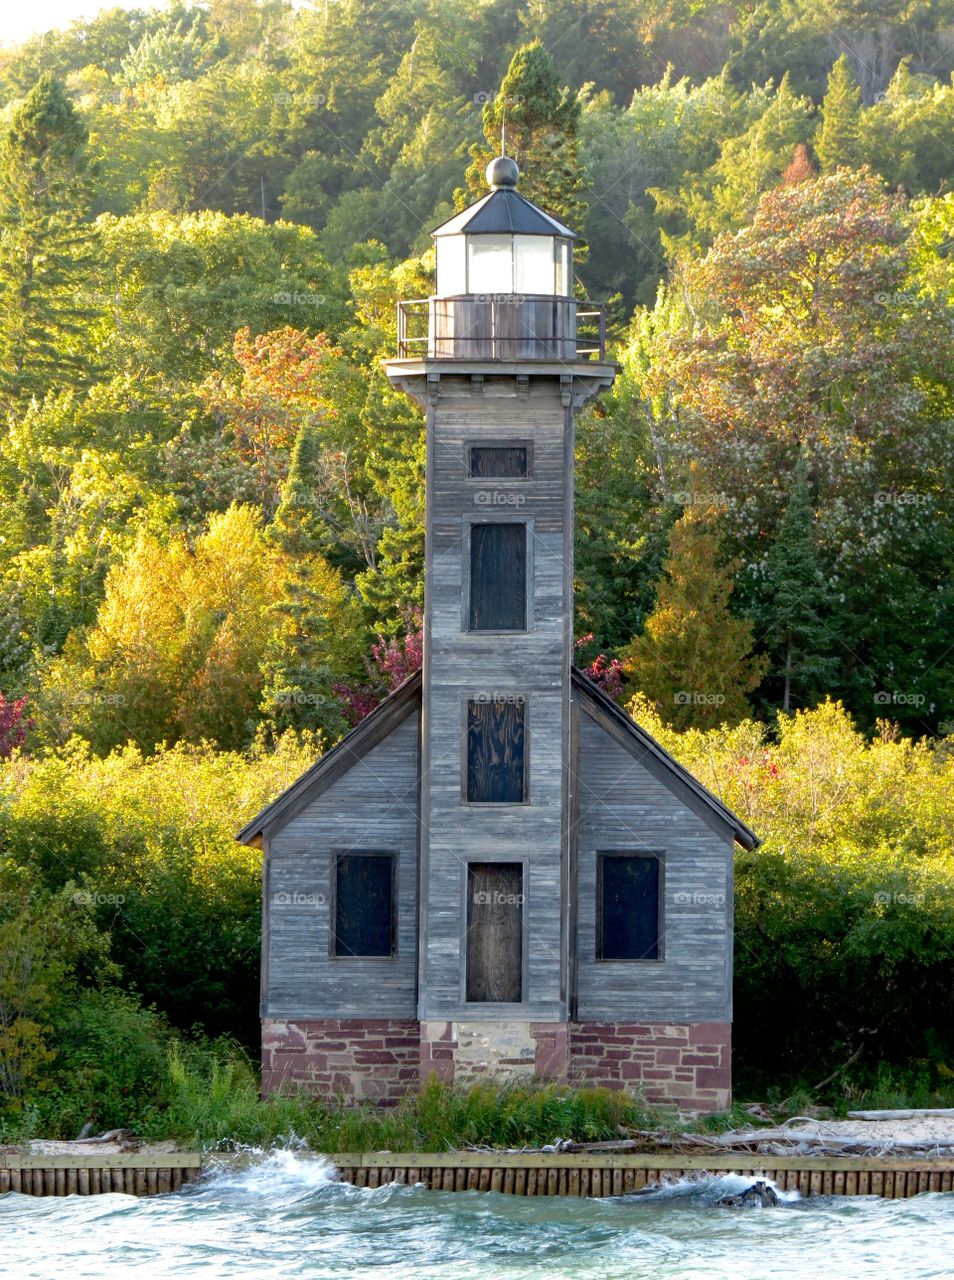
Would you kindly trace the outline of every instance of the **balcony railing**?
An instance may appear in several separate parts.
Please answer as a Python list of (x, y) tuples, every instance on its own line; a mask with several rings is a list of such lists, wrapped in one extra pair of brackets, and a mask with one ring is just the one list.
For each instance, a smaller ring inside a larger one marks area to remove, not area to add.
[(585, 359), (605, 360), (605, 308), (602, 304), (546, 295), (499, 294), (462, 296), (399, 301), (398, 306), (398, 358), (424, 357), (435, 359), (523, 361), (527, 360), (574, 361)]

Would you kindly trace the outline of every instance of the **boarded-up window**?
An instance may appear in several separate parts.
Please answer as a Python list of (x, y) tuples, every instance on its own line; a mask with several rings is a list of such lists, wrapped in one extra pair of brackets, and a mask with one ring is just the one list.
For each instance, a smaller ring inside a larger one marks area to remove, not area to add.
[(334, 859), (332, 955), (336, 957), (390, 957), (396, 952), (395, 889), (395, 854), (388, 852), (362, 852), (336, 855)]
[(476, 523), (471, 526), (470, 541), (470, 581), (469, 626), (470, 630), (525, 630), (527, 607), (527, 527), (525, 523), (501, 522), (497, 523)]
[(661, 958), (661, 857), (655, 854), (600, 853), (597, 860), (597, 917), (596, 958), (602, 960), (655, 960)]
[(488, 446), (470, 446), (469, 464), (470, 476), (478, 478), (526, 478), (529, 474), (529, 447), (525, 445), (517, 446)]
[(520, 863), (471, 863), (468, 867), (467, 892), (466, 1001), (516, 1003), (522, 1000), (523, 869)]
[(523, 803), (526, 797), (525, 736), (525, 704), (522, 698), (515, 697), (510, 699), (468, 703), (467, 724), (466, 798), (469, 803)]

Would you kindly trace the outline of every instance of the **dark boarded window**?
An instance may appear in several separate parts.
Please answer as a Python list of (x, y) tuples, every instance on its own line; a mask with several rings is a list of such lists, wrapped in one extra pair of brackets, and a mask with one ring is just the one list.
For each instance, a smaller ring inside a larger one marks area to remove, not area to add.
[(517, 697), (507, 700), (469, 701), (467, 713), (467, 801), (473, 803), (523, 803), (526, 793), (525, 745), (525, 702)]
[(394, 893), (395, 885), (395, 858), (393, 853), (362, 852), (336, 855), (334, 865), (334, 923), (331, 954), (336, 957), (389, 957), (395, 954), (396, 940)]
[(654, 854), (625, 854), (608, 853), (597, 855), (597, 930), (596, 957), (601, 960), (655, 960), (661, 958), (661, 858)]
[(529, 447), (525, 445), (517, 446), (487, 446), (470, 446), (469, 459), (470, 476), (477, 478), (527, 478), (529, 474)]
[(470, 863), (468, 869), (466, 1000), (470, 1002), (516, 1003), (522, 1000), (523, 867), (518, 863)]
[(496, 523), (476, 523), (471, 526), (469, 629), (474, 630), (526, 630), (527, 525), (523, 523), (500, 522)]

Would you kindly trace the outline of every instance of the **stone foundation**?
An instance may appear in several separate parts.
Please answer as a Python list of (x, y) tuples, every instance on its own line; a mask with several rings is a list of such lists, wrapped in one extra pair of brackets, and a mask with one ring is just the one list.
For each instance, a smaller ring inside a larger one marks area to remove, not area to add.
[(731, 1025), (726, 1023), (541, 1023), (510, 1021), (322, 1020), (263, 1020), (262, 1093), (304, 1085), (317, 1094), (390, 1105), (435, 1074), (442, 1081), (466, 1087), (482, 1079), (553, 1080), (641, 1092), (647, 1101), (699, 1112), (726, 1110), (731, 1104)]
[(569, 1028), (569, 1078), (577, 1083), (621, 1089), (639, 1089), (648, 1102), (672, 1105), (687, 1111), (709, 1112), (727, 1110), (731, 1104), (731, 1023), (630, 1024), (570, 1023)]
[(425, 1080), (433, 1073), (446, 1083), (454, 1082), (465, 1087), (480, 1079), (501, 1078), (522, 1080), (567, 1078), (567, 1025), (508, 1020), (463, 1022), (430, 1021), (421, 1023), (421, 1080)]
[(319, 1096), (340, 1096), (347, 1101), (392, 1104), (418, 1085), (420, 1074), (420, 1025), (416, 1019), (359, 1020), (262, 1020), (262, 1094), (303, 1085)]

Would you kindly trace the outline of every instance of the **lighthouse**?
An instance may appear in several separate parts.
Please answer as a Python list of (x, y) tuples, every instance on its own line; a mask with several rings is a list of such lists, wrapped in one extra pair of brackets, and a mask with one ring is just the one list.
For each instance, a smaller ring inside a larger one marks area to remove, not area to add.
[(387, 377), (423, 409), (426, 423), (425, 598), (423, 667), (239, 834), (263, 848), (263, 1087), (268, 1091), (290, 1084), (388, 1103), (432, 1076), (461, 1085), (484, 1079), (546, 1079), (640, 1090), (649, 1099), (703, 1112), (728, 1106), (731, 1082), (732, 864), (734, 846), (755, 847), (755, 835), (573, 664), (574, 414), (613, 383), (617, 366), (606, 358), (603, 307), (577, 300), (573, 272), (574, 232), (521, 194), (515, 160), (500, 156), (487, 167), (488, 194), (435, 230), (435, 295), (398, 303), (398, 352), (386, 362)]

